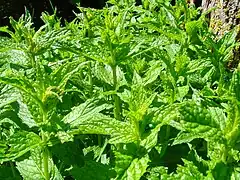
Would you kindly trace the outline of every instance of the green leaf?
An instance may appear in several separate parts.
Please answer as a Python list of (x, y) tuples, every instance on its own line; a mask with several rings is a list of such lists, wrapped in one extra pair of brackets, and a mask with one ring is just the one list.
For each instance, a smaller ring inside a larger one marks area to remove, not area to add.
[(43, 172), (43, 171), (40, 165), (35, 162), (35, 161), (31, 159), (27, 159), (16, 163), (17, 164), (17, 168), (19, 171), (22, 177), (27, 180), (37, 180), (35, 179), (41, 180), (45, 180), (45, 178)]
[(226, 125), (227, 118), (225, 114), (224, 109), (223, 109), (216, 107), (210, 107), (209, 106), (208, 111), (210, 114), (212, 119), (214, 119), (217, 123), (222, 131), (225, 129)]
[(20, 157), (26, 153), (36, 148), (37, 147), (41, 146), (42, 142), (40, 137), (36, 134), (32, 132), (23, 131), (19, 131), (10, 136), (8, 144), (9, 148), (5, 155), (2, 157), (0, 157), (0, 162), (2, 162), (16, 159), (16, 158)]
[(160, 74), (161, 70), (162, 67), (161, 67), (159, 62), (155, 62), (157, 63), (153, 63), (153, 64), (148, 70), (145, 74), (143, 79), (144, 85), (145, 86), (153, 82), (157, 79)]
[(58, 138), (61, 142), (62, 144), (66, 142), (73, 141), (74, 141), (73, 138), (74, 138), (73, 135), (69, 134), (66, 132), (62, 131), (58, 131), (56, 135), (57, 138), (58, 136)]
[(160, 108), (158, 108), (158, 109), (154, 114), (154, 116), (152, 122), (156, 124), (164, 123), (167, 124), (171, 124), (174, 128), (174, 124), (176, 124), (174, 120), (176, 119), (178, 115), (178, 111), (176, 110), (180, 107), (179, 106), (178, 104), (172, 104), (174, 105), (164, 106)]
[(213, 119), (210, 114), (207, 110), (203, 105), (199, 105), (194, 102), (185, 102), (178, 109), (181, 116), (181, 120), (183, 120), (187, 122), (197, 123), (201, 125), (204, 125), (212, 127), (220, 128), (220, 126), (214, 117)]
[(42, 120), (42, 111), (43, 105), (41, 101), (38, 96), (38, 93), (35, 87), (36, 84), (31, 80), (26, 78), (26, 77), (19, 75), (14, 75), (13, 72), (9, 72), (11, 73), (3, 77), (0, 77), (0, 82), (2, 82), (6, 84), (8, 84), (19, 89), (22, 94), (23, 102), (27, 104), (28, 108), (32, 115), (36, 123), (37, 122), (41, 122)]
[(215, 94), (214, 89), (213, 91), (210, 87), (206, 86), (201, 90), (201, 94), (204, 96), (214, 96)]
[(112, 106), (111, 105), (105, 104), (103, 104), (98, 106), (91, 100), (89, 100), (84, 103), (83, 103), (78, 106), (73, 108), (72, 111), (63, 118), (62, 121), (67, 124), (70, 124), (71, 127), (76, 127), (83, 122), (87, 121), (87, 120), (92, 118), (96, 115), (103, 110), (108, 109)]
[(203, 174), (199, 172), (198, 168), (195, 166), (193, 162), (185, 160), (186, 159), (183, 159), (184, 165), (185, 166), (178, 166), (176, 173), (177, 174), (171, 174), (173, 175), (169, 176), (169, 179), (182, 179), (187, 180), (198, 179), (200, 180), (209, 179), (203, 175)]
[(111, 140), (110, 138), (109, 143), (113, 144), (124, 143), (128, 143), (135, 142), (139, 140), (139, 135), (135, 128), (130, 123), (126, 122), (122, 122), (106, 116), (101, 114), (95, 114), (95, 116), (90, 119), (80, 120), (80, 121), (77, 127), (80, 132), (80, 133), (87, 134), (96, 134), (111, 135)]
[(94, 156), (93, 157), (95, 160), (98, 156), (99, 158), (99, 156), (101, 153), (102, 148), (99, 146), (90, 146), (88, 147), (83, 149), (83, 152), (85, 156), (88, 154), (93, 152)]
[(132, 179), (136, 180), (139, 180), (143, 175), (146, 171), (148, 166), (148, 162), (150, 161), (148, 157), (143, 157), (139, 159), (137, 158), (133, 159), (133, 160), (130, 165), (125, 172), (121, 179), (132, 180)]
[(69, 130), (69, 133), (73, 134), (77, 133), (90, 134), (98, 134), (111, 135), (111, 140), (110, 138), (109, 143), (114, 143), (112, 144), (121, 143), (128, 143), (137, 141), (139, 138), (138, 132), (135, 131), (130, 123), (118, 121), (114, 119), (100, 113), (99, 112), (106, 109), (112, 107), (106, 104), (105, 104), (97, 106), (90, 100), (74, 108), (70, 113), (65, 116), (62, 120), (64, 123), (69, 125), (72, 130)]
[[(25, 122), (29, 124), (34, 125), (31, 121), (31, 116), (34, 119), (35, 123), (42, 123), (43, 117), (43, 113), (42, 108), (43, 105), (41, 101), (40, 102), (38, 98), (33, 98), (26, 93), (22, 93), (22, 102), (27, 105), (27, 110), (25, 105), (25, 108), (24, 105), (22, 106), (21, 107), (20, 113), (28, 113), (28, 110), (30, 113), (27, 117), (26, 115), (26, 120), (23, 116), (23, 122)], [(20, 116), (23, 114), (19, 114)]]
[(232, 172), (231, 180), (238, 180), (240, 177), (240, 173), (239, 168), (235, 168), (233, 174)]
[[(34, 180), (38, 179), (40, 180), (44, 180), (46, 179), (44, 175), (44, 168), (42, 157), (42, 152), (41, 148), (35, 148), (35, 149), (31, 151), (31, 156), (27, 159), (17, 162), (16, 161), (17, 168), (19, 171), (22, 177), (27, 180)], [(63, 178), (57, 168), (53, 163), (52, 159), (50, 157), (48, 160), (48, 166), (49, 164), (48, 170), (51, 176), (51, 179), (58, 180), (63, 180)]]
[(114, 168), (117, 173), (118, 177), (121, 177), (130, 165), (133, 159), (133, 157), (132, 156), (127, 154), (123, 154), (117, 151), (114, 151), (114, 158), (115, 156), (114, 163), (115, 164)]
[(19, 108), (18, 115), (20, 119), (21, 119), (24, 124), (29, 125), (27, 126), (31, 128), (38, 125), (36, 123), (34, 120), (33, 116), (30, 112), (26, 104), (21, 101), (23, 100), (18, 100)]
[(97, 162), (91, 161), (86, 161), (84, 166), (82, 167), (73, 167), (73, 168), (70, 172), (76, 180), (103, 180), (110, 179), (115, 177), (115, 174), (113, 170), (107, 165), (102, 164)]
[(140, 145), (145, 148), (148, 152), (157, 144), (158, 138), (158, 132), (159, 132), (162, 125), (163, 124), (160, 124), (158, 125), (151, 131), (149, 135), (140, 142)]
[[(202, 106), (194, 103), (186, 102), (188, 103), (185, 103), (179, 108), (180, 118), (179, 124), (175, 126), (177, 129), (182, 130), (174, 140), (174, 145), (177, 144), (186, 143), (191, 141), (196, 138), (203, 138), (207, 140), (215, 140), (219, 142), (223, 142), (224, 138), (223, 133), (220, 128), (220, 124), (217, 122), (220, 120), (215, 117), (211, 116), (212, 114)], [(214, 113), (213, 110), (212, 113)]]
[(226, 126), (224, 130), (225, 136), (228, 141), (228, 143), (232, 145), (236, 143), (236, 142), (239, 137), (240, 116), (239, 118), (240, 107), (239, 104), (234, 99), (232, 102), (231, 100), (227, 108), (227, 112), (228, 114), (226, 122)]
[[(107, 65), (104, 65), (104, 66), (98, 63), (95, 64), (95, 68), (94, 72), (96, 77), (100, 80), (112, 86), (113, 86), (114, 82), (113, 81), (113, 72), (111, 66)], [(117, 83), (117, 87), (120, 87), (127, 84), (127, 82), (126, 80), (123, 72), (119, 66), (117, 66), (116, 69)]]
[(230, 178), (232, 174), (232, 168), (222, 162), (218, 162), (215, 166), (213, 170), (212, 169), (212, 174), (215, 180), (216, 179), (223, 180), (227, 179), (231, 179)]
[(167, 172), (167, 168), (166, 168), (162, 166), (156, 166), (158, 167), (153, 167), (150, 169), (150, 173), (151, 174), (147, 175), (147, 179), (150, 180), (154, 180), (165, 179), (169, 178)]
[(177, 90), (176, 99), (181, 101), (188, 93), (189, 91), (189, 86), (187, 85), (185, 86), (177, 87)]
[(235, 70), (232, 77), (231, 82), (229, 89), (229, 92), (232, 97), (238, 99), (236, 100), (240, 101), (240, 94), (239, 90), (240, 86), (240, 72), (237, 70)]
[(11, 104), (11, 103), (16, 101), (20, 96), (19, 92), (15, 89), (7, 85), (2, 89), (1, 88), (0, 97), (0, 108), (4, 107), (6, 105)]
[(64, 89), (68, 80), (89, 62), (83, 62), (81, 63), (77, 61), (76, 61), (61, 65), (60, 68), (56, 69), (51, 75), (52, 77), (53, 85), (57, 86), (61, 89)]
[(133, 84), (131, 87), (131, 91), (126, 90), (125, 89), (123, 93), (118, 93), (119, 97), (125, 102), (128, 103), (129, 107), (129, 113), (131, 121), (142, 121), (143, 119), (143, 117), (147, 112), (149, 108), (156, 96), (156, 94), (149, 91), (145, 90), (143, 83), (143, 80), (135, 71), (133, 79)]
[[(217, 129), (209, 127), (198, 125), (196, 124), (194, 128), (193, 126), (195, 125), (191, 124), (190, 127), (186, 128), (187, 124), (184, 128), (189, 129), (187, 130), (190, 132), (180, 132), (176, 138), (174, 140), (173, 145), (185, 143), (188, 143), (195, 139), (202, 138), (203, 138), (208, 141), (211, 140), (215, 140), (221, 142), (223, 141), (221, 135), (222, 135), (220, 131)], [(191, 127), (192, 129), (193, 130), (189, 130)]]

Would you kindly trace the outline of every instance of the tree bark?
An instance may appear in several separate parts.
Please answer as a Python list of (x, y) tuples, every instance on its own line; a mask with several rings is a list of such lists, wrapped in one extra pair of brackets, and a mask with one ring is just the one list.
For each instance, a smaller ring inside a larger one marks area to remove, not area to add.
[[(217, 37), (221, 37), (227, 32), (234, 28), (237, 28), (238, 33), (236, 41), (240, 43), (240, 0), (203, 0), (202, 3), (202, 7), (203, 11), (205, 11), (211, 8), (216, 8), (215, 10), (211, 12), (209, 17), (210, 19), (210, 23), (209, 25), (213, 32), (219, 36)], [(239, 64), (240, 60), (240, 47), (236, 47), (233, 52), (233, 55), (231, 60), (229, 61), (228, 66), (231, 69), (237, 68)]]
[(227, 32), (236, 26), (240, 24), (240, 0), (203, 0), (202, 3), (202, 7), (204, 11), (205, 11), (211, 8), (215, 8), (217, 9), (210, 13), (210, 26), (215, 32), (217, 34), (222, 36), (225, 32)]

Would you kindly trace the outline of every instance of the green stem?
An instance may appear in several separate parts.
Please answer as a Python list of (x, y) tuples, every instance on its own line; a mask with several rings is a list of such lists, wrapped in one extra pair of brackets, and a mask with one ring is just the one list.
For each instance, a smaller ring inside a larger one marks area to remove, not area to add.
[(222, 150), (222, 157), (221, 158), (222, 162), (227, 163), (228, 151), (227, 147), (223, 145)]
[(217, 68), (219, 68), (220, 76), (219, 80), (218, 87), (217, 91), (219, 96), (222, 96), (222, 90), (224, 83), (224, 78), (223, 80), (224, 74), (224, 72), (223, 67), (221, 63), (219, 63), (219, 67)]
[(100, 147), (102, 143), (102, 139), (100, 133), (99, 135), (97, 135), (98, 144)]
[(11, 170), (13, 175), (13, 178), (17, 177), (16, 176), (15, 169), (14, 171), (14, 166), (13, 162), (10, 161)]
[(106, 148), (106, 147), (108, 143), (108, 139), (106, 137), (103, 147), (102, 146), (101, 150), (97, 159), (96, 162), (100, 162), (98, 161), (100, 160), (103, 153)]
[(60, 174), (63, 168), (64, 162), (63, 160), (60, 164), (59, 169), (58, 167)]
[(166, 128), (165, 143), (163, 145), (160, 155), (160, 157), (163, 157), (167, 149), (170, 135), (171, 131), (170, 133), (170, 127), (168, 124)]
[[(117, 94), (115, 94), (113, 95), (114, 101), (114, 115), (115, 119), (120, 120), (121, 120), (121, 112), (120, 103), (120, 99)], [(113, 75), (113, 81), (115, 92), (117, 89), (117, 77), (116, 70), (116, 66), (114, 66), (112, 67)]]
[[(43, 161), (44, 175), (46, 180), (49, 180), (50, 179), (49, 168), (49, 163), (48, 165), (49, 157), (49, 153), (47, 147), (45, 147), (43, 151)], [(45, 137), (46, 136), (43, 136), (43, 140), (46, 140)]]
[[(47, 146), (47, 139), (48, 139), (46, 135), (42, 129), (41, 135), (42, 133), (42, 140), (44, 143), (45, 147), (43, 149), (43, 165), (45, 180), (50, 180), (49, 167), (49, 154)], [(43, 112), (43, 123), (47, 123), (47, 116), (45, 112)]]
[(90, 97), (92, 97), (93, 93), (93, 82), (92, 75), (91, 62), (89, 62), (88, 65), (88, 69), (89, 81), (90, 87), (90, 91), (89, 94), (90, 92)]
[(44, 81), (42, 81), (42, 79), (44, 76), (41, 70), (41, 69), (40, 65), (41, 66), (39, 62), (37, 62), (35, 55), (30, 52), (31, 60), (33, 69), (34, 68), (36, 72), (36, 78), (39, 82), (41, 86), (41, 90), (44, 91), (46, 89), (45, 86)]
[[(111, 57), (112, 63), (111, 61), (111, 66), (113, 74), (113, 87), (116, 92), (117, 92), (117, 67), (116, 60), (115, 49), (114, 49), (112, 44), (110, 42), (110, 47)], [(114, 104), (114, 118), (118, 120), (121, 120), (121, 112), (120, 99), (116, 93), (114, 96), (113, 94)]]

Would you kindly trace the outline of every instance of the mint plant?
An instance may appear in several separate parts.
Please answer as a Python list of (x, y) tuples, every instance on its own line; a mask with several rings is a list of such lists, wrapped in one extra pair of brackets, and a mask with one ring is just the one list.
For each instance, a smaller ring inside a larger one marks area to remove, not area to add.
[(98, 10), (80, 7), (73, 21), (62, 24), (56, 14), (43, 13), (41, 17), (45, 25), (37, 30), (34, 29), (31, 17), (28, 11), (18, 20), (10, 19), (11, 27), (1, 27), (0, 31), (7, 33), (8, 37), (0, 37), (0, 131), (0, 179), (41, 179), (45, 180), (56, 179), (184, 179), (239, 179), (239, 92), (239, 67), (228, 69), (228, 65), (235, 47), (240, 45), (236, 42), (237, 28), (221, 37), (216, 37), (208, 27), (205, 13), (181, 0), (177, 1), (176, 6), (171, 6), (170, 1), (154, 1), (144, 0), (142, 6), (135, 6), (135, 1), (118, 1), (110, 0), (104, 9)]

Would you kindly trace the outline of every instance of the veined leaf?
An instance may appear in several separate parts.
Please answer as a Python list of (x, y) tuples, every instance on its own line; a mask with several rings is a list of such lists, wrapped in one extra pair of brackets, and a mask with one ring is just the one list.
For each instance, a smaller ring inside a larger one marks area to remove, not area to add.
[(155, 98), (156, 94), (145, 90), (143, 83), (143, 80), (135, 71), (133, 79), (133, 84), (131, 87), (131, 91), (126, 90), (125, 89), (123, 93), (118, 93), (119, 97), (125, 102), (128, 103), (129, 107), (129, 113), (131, 121), (142, 121), (143, 116), (147, 113), (148, 109), (152, 103)]
[[(104, 82), (113, 86), (114, 82), (113, 84), (113, 73), (112, 68), (108, 65), (104, 65), (104, 66), (98, 63), (96, 63), (95, 66), (95, 70), (94, 72), (95, 74), (98, 79), (103, 81)], [(117, 86), (120, 87), (127, 84), (127, 82), (125, 78), (124, 74), (120, 67), (117, 66), (116, 69), (117, 82)]]
[[(11, 119), (8, 119), (12, 117), (7, 118), (1, 117), (1, 113), (0, 115), (0, 139), (1, 143), (0, 143), (2, 147), (0, 151), (0, 153), (5, 153), (5, 149), (7, 149), (7, 145), (9, 137), (15, 133), (15, 131), (19, 129), (20, 128), (18, 124)], [(0, 155), (2, 157), (5, 155)]]
[(174, 104), (174, 105), (165, 106), (161, 108), (158, 109), (154, 114), (153, 121), (151, 122), (158, 124), (163, 123), (167, 124), (171, 124), (174, 128), (174, 120), (177, 118), (178, 114), (177, 109), (179, 106), (178, 104)]
[(88, 63), (89, 62), (78, 63), (80, 62), (73, 62), (75, 63), (70, 63), (65, 66), (63, 64), (59, 69), (58, 68), (56, 72), (54, 72), (53, 80), (54, 84), (55, 84), (61, 89), (63, 89), (65, 86), (67, 82), (70, 78), (70, 77), (74, 75), (74, 73), (77, 73), (82, 67)]
[[(27, 107), (29, 111), (32, 114), (28, 116), (27, 116), (25, 120), (22, 121), (28, 122), (26, 120), (28, 119), (30, 121), (27, 123), (30, 123), (31, 120), (29, 119), (27, 118), (32, 117), (33, 117), (34, 121), (37, 123), (42, 123), (43, 117), (42, 104), (43, 106), (42, 102), (37, 99), (37, 100), (33, 98), (28, 96), (28, 94), (24, 93), (22, 93), (22, 102), (27, 105)], [(21, 112), (19, 113), (23, 113), (24, 110), (26, 114), (28, 110), (24, 109), (24, 104), (22, 107), (23, 109), (19, 111)], [(22, 115), (20, 114), (19, 114), (20, 116)], [(24, 118), (23, 116), (22, 118)]]
[(0, 108), (4, 107), (6, 105), (16, 101), (20, 96), (20, 93), (15, 89), (14, 88), (7, 85), (2, 89), (1, 88), (0, 95)]
[(26, 153), (40, 146), (41, 146), (42, 142), (40, 137), (36, 134), (32, 132), (20, 131), (19, 131), (15, 133), (9, 138), (8, 146), (10, 147), (3, 157), (0, 157), (0, 162), (2, 162), (16, 159), (16, 158), (20, 157)]
[(159, 132), (162, 125), (163, 124), (160, 124), (156, 126), (147, 137), (140, 142), (140, 145), (146, 149), (148, 151), (149, 151), (157, 144), (158, 138), (158, 132)]
[[(186, 159), (183, 159), (184, 163), (184, 166), (178, 166), (176, 173), (177, 174), (172, 174), (166, 178), (171, 180), (178, 179), (190, 180), (194, 179), (203, 180), (207, 180), (208, 178), (203, 175), (194, 164), (193, 162), (185, 160)], [(210, 177), (209, 179), (211, 179)]]
[(237, 101), (232, 100), (234, 101), (230, 101), (227, 111), (228, 113), (226, 124), (226, 126), (224, 130), (225, 136), (227, 139), (229, 144), (235, 144), (237, 139), (239, 138), (239, 134), (240, 119), (239, 114), (240, 110), (240, 106)]
[[(12, 86), (17, 88), (25, 93), (27, 93), (34, 98), (36, 98), (35, 92), (35, 88), (31, 85), (33, 85), (33, 82), (31, 82), (27, 79), (23, 77), (19, 77), (13, 76), (15, 75), (11, 73), (4, 76), (1, 76), (0, 78), (0, 82), (7, 84), (12, 85)], [(12, 76), (14, 77), (11, 77)]]
[(172, 145), (182, 144), (183, 143), (188, 143), (195, 139), (202, 138), (208, 141), (215, 140), (221, 141), (223, 142), (223, 140), (221, 138), (221, 134), (218, 129), (204, 126), (198, 125), (197, 124), (195, 128), (191, 127), (194, 125), (190, 124), (192, 125), (188, 128), (187, 129), (185, 125), (183, 128), (189, 130), (185, 132), (185, 131), (179, 133), (177, 137), (175, 138), (173, 143)]
[(139, 159), (138, 158), (134, 159), (133, 160), (128, 168), (125, 172), (121, 179), (123, 180), (127, 179), (125, 180), (139, 180), (146, 171), (148, 166), (148, 162), (150, 161), (148, 157), (143, 157)]
[(65, 124), (66, 123), (71, 125), (69, 126), (76, 127), (83, 122), (94, 117), (97, 114), (103, 110), (108, 109), (112, 107), (111, 105), (105, 104), (98, 106), (96, 106), (92, 100), (88, 100), (90, 101), (87, 101), (78, 106), (73, 108), (71, 112), (65, 116), (62, 120)]
[(79, 122), (77, 126), (74, 126), (81, 132), (79, 133), (88, 134), (97, 134), (110, 135), (111, 137), (110, 141), (108, 142), (112, 144), (125, 143), (129, 143), (138, 141), (140, 137), (138, 133), (130, 123), (126, 122), (119, 121), (101, 114), (95, 114), (94, 117), (87, 119), (79, 119)]
[(12, 73), (8, 74), (5, 76), (0, 77), (0, 82), (2, 82), (6, 84), (8, 84), (20, 90), (20, 91), (22, 95), (23, 102), (28, 106), (28, 108), (32, 115), (36, 123), (37, 122), (41, 122), (42, 120), (42, 111), (43, 105), (40, 99), (39, 98), (39, 93), (34, 86), (36, 85), (33, 81), (26, 78), (26, 77), (15, 75), (11, 72)]
[(239, 168), (235, 168), (233, 174), (232, 172), (231, 180), (238, 180), (240, 177), (240, 173)]
[(211, 116), (210, 112), (205, 109), (200, 105), (196, 105), (195, 103), (191, 103), (187, 102), (183, 106), (179, 108), (180, 117), (180, 121), (176, 128), (182, 130), (174, 140), (173, 144), (177, 144), (186, 143), (191, 141), (196, 138), (203, 138), (207, 140), (207, 141), (212, 140), (217, 140), (222, 143), (224, 142), (223, 133), (221, 130), (220, 126), (219, 121), (220, 120), (215, 117)]
[(100, 180), (104, 180), (114, 178), (115, 174), (114, 170), (110, 170), (112, 169), (107, 165), (102, 164), (94, 161), (87, 161), (83, 167), (74, 167), (71, 171), (71, 173), (76, 180), (83, 180), (81, 179), (88, 180), (93, 180), (91, 179)]
[(161, 71), (161, 67), (159, 63), (157, 62), (153, 64), (145, 74), (145, 77), (143, 78), (144, 86), (145, 86), (151, 83), (156, 80), (158, 76), (159, 76)]
[[(16, 162), (17, 168), (24, 179), (29, 180), (34, 180), (38, 179), (40, 180), (44, 180), (46, 179), (44, 175), (44, 169), (42, 157), (42, 152), (40, 148), (35, 148), (35, 149), (31, 151), (31, 155), (29, 158), (22, 161)], [(52, 159), (50, 157), (48, 162), (49, 166), (49, 168), (48, 170), (51, 175), (51, 179), (56, 180), (63, 180), (63, 178), (60, 174), (57, 168), (53, 163)]]
[(177, 87), (177, 90), (176, 99), (181, 101), (188, 93), (189, 91), (189, 86), (187, 85), (185, 86)]
[(34, 160), (30, 159), (28, 159), (15, 163), (17, 164), (17, 168), (24, 179), (29, 180), (33, 180), (37, 179), (41, 180), (45, 180), (45, 179), (42, 168), (40, 167), (39, 166)]
[(134, 158), (130, 155), (124, 154), (119, 153), (121, 152), (115, 151), (114, 152), (115, 160), (114, 164), (115, 162), (115, 168), (114, 168), (117, 173), (118, 177), (118, 178), (122, 178), (120, 177), (123, 176), (124, 172), (127, 170), (131, 163), (133, 159)]
[(94, 103), (92, 101), (88, 101), (74, 108), (69, 114), (65, 116), (62, 120), (64, 123), (69, 124), (72, 129), (78, 129), (81, 133), (88, 134), (100, 134), (111, 135), (111, 139), (108, 141), (111, 143), (128, 143), (137, 141), (139, 138), (138, 132), (136, 132), (130, 123), (126, 122), (118, 121), (114, 119), (99, 113), (102, 110), (110, 108), (111, 106), (104, 104), (96, 107)]
[(192, 102), (185, 102), (187, 103), (183, 103), (178, 110), (179, 110), (179, 112), (182, 117), (181, 119), (187, 122), (191, 122), (200, 124), (201, 125), (207, 125), (207, 126), (219, 128), (220, 125), (218, 123), (214, 118), (212, 118), (208, 111), (201, 105), (197, 105), (196, 103)]
[(167, 172), (167, 168), (166, 168), (162, 166), (156, 166), (158, 167), (153, 167), (151, 168), (149, 173), (151, 174), (147, 175), (147, 179), (150, 180), (154, 180), (165, 179), (169, 178)]
[[(29, 67), (31, 64), (30, 65), (30, 60), (27, 56), (26, 53), (23, 52), (25, 51), (19, 50), (19, 47), (15, 47), (15, 49), (11, 49), (5, 52), (6, 55), (8, 60), (7, 59), (8, 64), (11, 64), (11, 67), (17, 66), (16, 67), (25, 69)], [(17, 45), (13, 45), (11, 46), (15, 46)]]
[(210, 114), (212, 119), (216, 119), (215, 120), (219, 126), (222, 131), (223, 131), (226, 126), (227, 117), (226, 116), (223, 109), (216, 107), (210, 107), (209, 106), (208, 111)]
[(21, 119), (23, 123), (27, 125), (31, 128), (32, 127), (37, 126), (36, 121), (35, 123), (34, 118), (33, 116), (29, 110), (27, 105), (26, 104), (21, 101), (23, 100), (18, 100), (19, 108), (18, 115), (20, 119)]
[(240, 94), (239, 90), (240, 86), (240, 72), (237, 70), (235, 70), (232, 77), (231, 82), (229, 89), (229, 91), (230, 95), (231, 95), (239, 101), (240, 101)]

